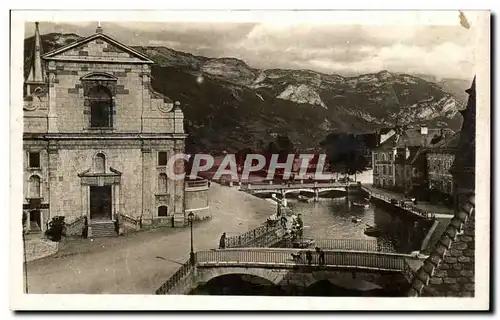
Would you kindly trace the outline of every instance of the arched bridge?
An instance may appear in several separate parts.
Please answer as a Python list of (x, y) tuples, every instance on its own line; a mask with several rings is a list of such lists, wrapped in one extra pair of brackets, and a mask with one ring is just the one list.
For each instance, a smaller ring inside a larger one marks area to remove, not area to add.
[[(275, 285), (290, 284), (291, 280), (302, 286), (306, 286), (321, 279), (334, 277), (354, 279), (358, 278), (381, 285), (405, 287), (412, 281), (415, 265), (415, 257), (409, 255), (381, 252), (356, 251), (344, 250), (325, 250), (325, 262), (320, 267), (317, 254), (313, 252), (313, 259), (310, 264), (306, 261), (304, 249), (264, 248), (244, 248), (240, 249), (231, 249), (196, 252), (194, 264), (187, 262), (169, 279), (162, 286), (157, 289), (156, 294), (187, 294), (197, 287), (217, 278), (236, 274), (261, 278)], [(292, 254), (296, 255), (300, 253), (301, 260), (294, 259)]]
[(317, 182), (315, 183), (305, 183), (283, 184), (252, 184), (248, 183), (248, 184), (241, 185), (240, 190), (242, 190), (252, 194), (267, 193), (278, 193), (284, 196), (291, 193), (309, 193), (312, 195), (317, 196), (322, 193), (332, 191), (338, 191), (345, 192), (352, 188), (357, 188), (361, 185), (355, 182), (348, 183), (332, 182)]

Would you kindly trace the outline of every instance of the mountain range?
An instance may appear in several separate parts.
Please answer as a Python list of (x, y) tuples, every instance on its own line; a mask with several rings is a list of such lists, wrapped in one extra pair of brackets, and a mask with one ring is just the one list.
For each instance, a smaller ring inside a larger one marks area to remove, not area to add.
[[(384, 70), (376, 73), (348, 77), (334, 74), (325, 74), (310, 70), (258, 69), (248, 66), (244, 61), (234, 58), (211, 58), (198, 56), (164, 47), (132, 47), (145, 54), (157, 63), (152, 68), (152, 87), (174, 100), (180, 101), (186, 120), (186, 131), (190, 134), (186, 145), (187, 151), (234, 151), (245, 147), (262, 148), (279, 135), (287, 135), (297, 148), (303, 150), (318, 148), (320, 143), (328, 134), (337, 132), (366, 133), (397, 125), (415, 125), (426, 124), (431, 127), (448, 127), (458, 131), (462, 120), (458, 111), (463, 108), (469, 82), (461, 79), (434, 79), (430, 76), (395, 73)], [(43, 51), (47, 52), (80, 39), (79, 35), (52, 33), (42, 36)], [(28, 69), (33, 41), (33, 37), (25, 39), (25, 73)]]

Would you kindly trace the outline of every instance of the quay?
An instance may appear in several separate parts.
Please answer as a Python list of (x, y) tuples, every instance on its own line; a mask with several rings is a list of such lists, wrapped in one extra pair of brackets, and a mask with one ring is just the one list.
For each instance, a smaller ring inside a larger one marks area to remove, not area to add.
[(422, 201), (418, 201), (417, 204), (408, 204), (403, 194), (375, 187), (368, 184), (362, 184), (361, 188), (369, 198), (383, 204), (390, 204), (395, 208), (425, 219), (431, 220), (437, 218), (445, 218), (445, 219), (453, 217), (453, 209), (440, 205), (435, 205)]

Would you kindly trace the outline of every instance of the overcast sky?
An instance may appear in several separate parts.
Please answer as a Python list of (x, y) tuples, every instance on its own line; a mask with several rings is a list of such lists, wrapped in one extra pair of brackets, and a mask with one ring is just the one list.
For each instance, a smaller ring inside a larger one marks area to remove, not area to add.
[[(320, 23), (308, 24), (273, 23), (197, 22), (118, 22), (102, 22), (104, 33), (127, 45), (143, 45), (164, 46), (177, 50), (210, 57), (235, 57), (243, 60), (254, 68), (266, 68), (312, 69), (319, 72), (346, 75), (375, 72), (382, 70), (397, 72), (429, 74), (439, 78), (446, 77), (469, 79), (474, 75), (473, 61), (475, 34), (459, 25), (438, 26), (420, 25), (410, 25), (374, 26)], [(88, 36), (95, 32), (97, 22), (66, 23), (40, 22), (40, 30), (42, 34), (52, 32), (75, 33), (81, 36)], [(25, 36), (32, 36), (34, 29), (33, 22), (26, 24)]]

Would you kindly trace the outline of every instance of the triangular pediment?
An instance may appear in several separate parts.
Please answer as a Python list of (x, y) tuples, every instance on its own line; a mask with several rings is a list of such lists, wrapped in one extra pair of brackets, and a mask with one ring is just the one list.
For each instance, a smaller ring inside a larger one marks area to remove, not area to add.
[(144, 55), (137, 51), (101, 33), (97, 33), (89, 37), (52, 51), (44, 55), (43, 59), (48, 60), (75, 61), (99, 61), (103, 62), (108, 61), (112, 62), (135, 63), (143, 63), (152, 64), (154, 62)]

